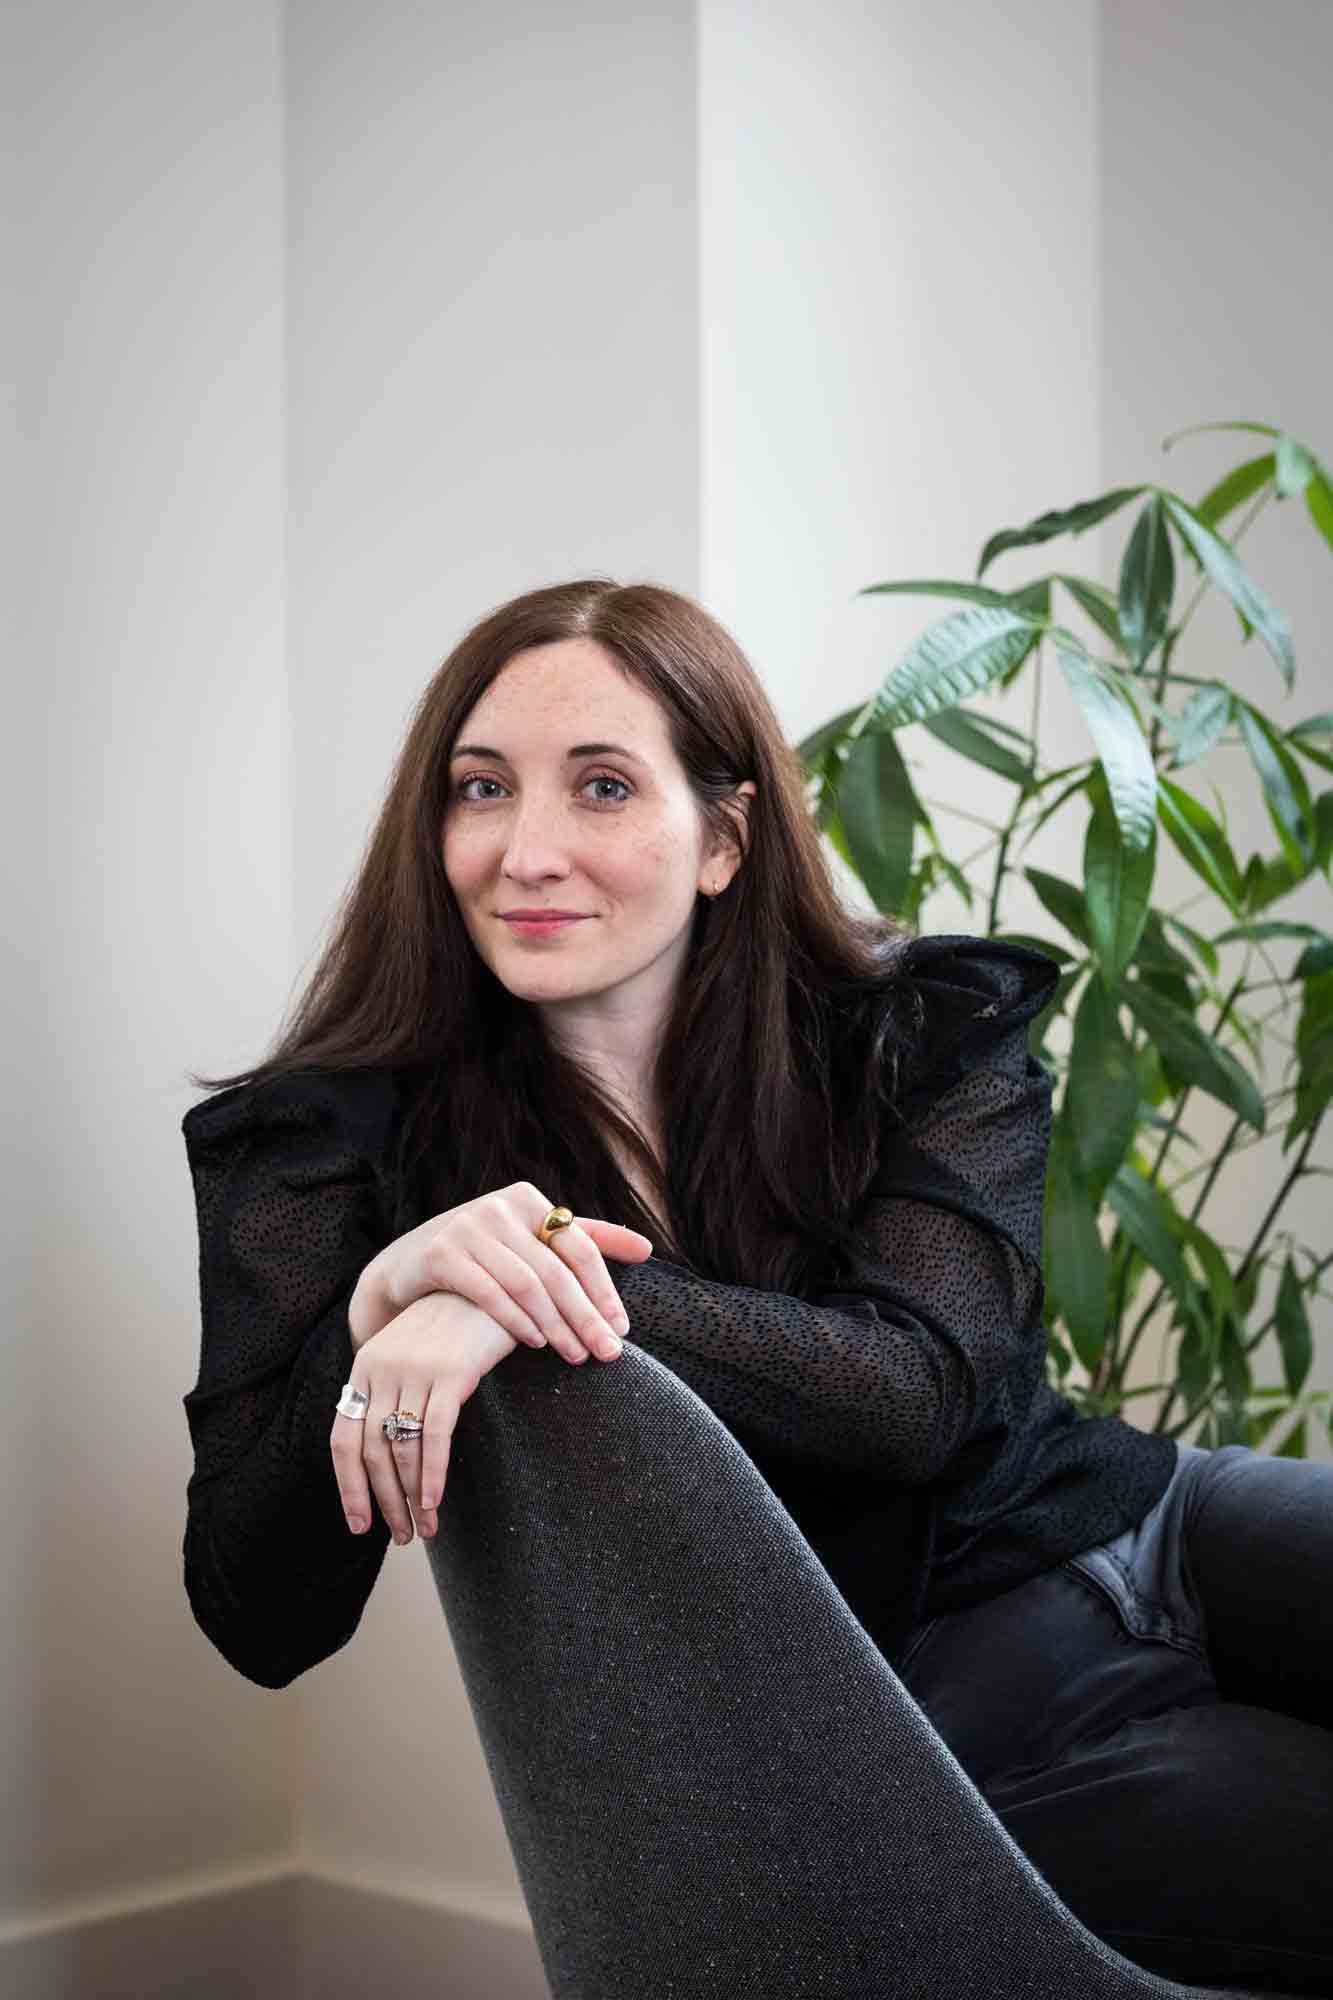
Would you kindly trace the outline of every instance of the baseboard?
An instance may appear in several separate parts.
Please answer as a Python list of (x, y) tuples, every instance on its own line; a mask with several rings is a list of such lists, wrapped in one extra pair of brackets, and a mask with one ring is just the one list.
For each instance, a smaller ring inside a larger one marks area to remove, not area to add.
[(175, 1883), (162, 1893), (94, 1911), (87, 1905), (32, 1922), (10, 1922), (0, 1937), (0, 1993), (8, 2000), (366, 2000), (367, 1992), (387, 2000), (550, 2000), (531, 1928), (435, 1899), (413, 1898), (286, 1868), (227, 1885)]

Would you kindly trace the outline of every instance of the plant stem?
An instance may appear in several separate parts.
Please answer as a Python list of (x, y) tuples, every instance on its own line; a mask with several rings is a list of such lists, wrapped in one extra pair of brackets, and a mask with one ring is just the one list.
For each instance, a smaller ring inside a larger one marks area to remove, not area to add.
[(1322, 1114), (1309, 1129), (1296, 1159), (1290, 1168), (1268, 1209), (1235, 1276), (1235, 1282), (1240, 1285), (1263, 1242), (1265, 1235), (1290, 1190), (1302, 1173), (1305, 1163), (1322, 1123)]
[[(1167, 1289), (1166, 1281), (1161, 1279), (1155, 1293), (1135, 1324), (1123, 1352), (1117, 1354), (1117, 1378), (1122, 1382), (1143, 1333)], [(1179, 1094), (1170, 1121), (1163, 1135), (1148, 1181), (1151, 1186), (1157, 1181), (1169, 1147), (1174, 1138), (1193, 1086), (1189, 1085)], [(1195, 1221), (1234, 1142), (1238, 1130), (1243, 1121), (1237, 1118), (1212, 1166), (1190, 1214), (1190, 1220)], [(1226, 998), (1212, 1032), (1215, 1038), (1220, 1033), (1244, 984), (1243, 970)], [(1127, 1261), (1122, 1272), (1112, 1324), (1118, 1327), (1128, 1265)]]
[(921, 793), (923, 803), (940, 811), (946, 811), (955, 816), (986, 828), (998, 836), (1002, 831), (998, 824), (958, 806), (952, 801), (944, 800)]
[[(1303, 1145), (1263, 1218), (1235, 1276), (1235, 1282), (1239, 1285), (1257, 1257), (1269, 1229), (1292, 1187), (1303, 1171), (1305, 1161), (1322, 1124), (1322, 1115), (1308, 1131)], [(1159, 1413), (1154, 1429), (1158, 1431), (1168, 1430), (1166, 1420), (1179, 1392), (1178, 1386), (1171, 1392)], [(1216, 1390), (1216, 1383), (1210, 1385), (1202, 1402), (1182, 1422), (1180, 1429), (1185, 1428), (1202, 1407), (1211, 1406)], [(1180, 1435), (1177, 1431), (1167, 1431), (1171, 1435)]]
[[(1314, 1296), (1321, 1295), (1316, 1282), (1321, 1273), (1333, 1262), (1333, 1252), (1329, 1252), (1313, 1265), (1307, 1279), (1302, 1282), (1302, 1291)], [(1274, 1312), (1245, 1344), (1246, 1354), (1253, 1353), (1276, 1324), (1276, 1313)]]

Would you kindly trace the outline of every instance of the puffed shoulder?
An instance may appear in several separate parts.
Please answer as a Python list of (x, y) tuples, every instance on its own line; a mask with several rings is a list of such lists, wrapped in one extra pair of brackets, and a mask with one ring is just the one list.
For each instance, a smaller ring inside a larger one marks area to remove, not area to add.
[(281, 1074), (219, 1091), (191, 1107), (183, 1116), (180, 1127), (191, 1158), (255, 1140), (274, 1140), (286, 1131), (378, 1165), (382, 1162), (400, 1106), (394, 1071), (375, 1068), (340, 1070), (309, 1070)]
[(1009, 940), (963, 934), (938, 934), (913, 938), (904, 946), (898, 963), (922, 1001), (921, 1041), (913, 1071), (919, 1079), (945, 1068), (957, 1068), (1032, 1019), (1045, 1007), (1060, 976), (1060, 964), (1031, 947)]

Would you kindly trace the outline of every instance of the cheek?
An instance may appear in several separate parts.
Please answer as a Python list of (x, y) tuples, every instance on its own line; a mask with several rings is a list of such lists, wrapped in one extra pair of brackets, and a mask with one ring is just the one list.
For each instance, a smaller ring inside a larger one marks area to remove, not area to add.
[(467, 832), (452, 828), (442, 837), (441, 850), (446, 877), (455, 890), (464, 890), (475, 884), (483, 871), (485, 860), (482, 843), (467, 836)]
[[(679, 887), (681, 879), (692, 874), (693, 864), (692, 855), (685, 842), (659, 835), (630, 842), (616, 858), (614, 864), (618, 882), (627, 895), (639, 895), (656, 900), (670, 898), (673, 886)], [(685, 886), (692, 890), (692, 880)]]

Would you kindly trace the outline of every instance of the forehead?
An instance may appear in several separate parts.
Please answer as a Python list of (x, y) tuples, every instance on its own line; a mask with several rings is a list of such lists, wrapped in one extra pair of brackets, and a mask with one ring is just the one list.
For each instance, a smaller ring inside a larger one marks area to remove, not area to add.
[(594, 642), (580, 638), (527, 649), (510, 659), (465, 717), (458, 731), (458, 741), (481, 738), (510, 755), (548, 753), (557, 757), (574, 741), (610, 739), (649, 755), (662, 752), (669, 744), (666, 718), (653, 694), (627, 677), (616, 659)]

